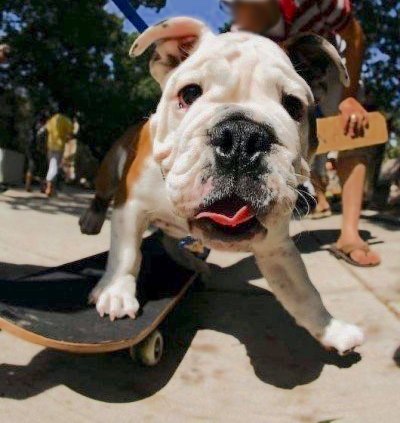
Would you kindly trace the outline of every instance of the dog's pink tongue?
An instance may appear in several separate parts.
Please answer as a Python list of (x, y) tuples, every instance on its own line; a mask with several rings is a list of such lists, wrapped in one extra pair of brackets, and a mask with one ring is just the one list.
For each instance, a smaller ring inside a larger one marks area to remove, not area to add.
[(235, 227), (251, 219), (255, 215), (251, 211), (249, 207), (246, 205), (239, 209), (234, 216), (230, 217), (224, 214), (212, 212), (202, 212), (197, 215), (195, 219), (207, 218), (219, 224), (224, 226)]

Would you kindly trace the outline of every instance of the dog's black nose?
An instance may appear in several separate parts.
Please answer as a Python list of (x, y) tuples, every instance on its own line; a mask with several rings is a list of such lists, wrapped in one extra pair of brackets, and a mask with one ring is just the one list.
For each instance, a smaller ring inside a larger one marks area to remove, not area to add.
[(243, 116), (238, 117), (234, 116), (220, 122), (210, 130), (210, 140), (211, 144), (214, 148), (217, 165), (225, 170), (230, 171), (247, 167), (255, 167), (260, 164), (263, 154), (269, 151), (274, 140), (274, 134), (272, 130), (265, 125), (253, 121)]

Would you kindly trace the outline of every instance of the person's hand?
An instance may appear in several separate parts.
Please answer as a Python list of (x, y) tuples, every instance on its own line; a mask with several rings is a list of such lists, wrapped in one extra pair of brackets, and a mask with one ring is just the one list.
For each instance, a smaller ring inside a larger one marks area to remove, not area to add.
[(344, 133), (345, 135), (349, 135), (351, 138), (362, 137), (366, 128), (368, 128), (368, 113), (364, 108), (356, 99), (352, 97), (348, 97), (341, 102), (339, 106), (339, 110), (341, 114)]

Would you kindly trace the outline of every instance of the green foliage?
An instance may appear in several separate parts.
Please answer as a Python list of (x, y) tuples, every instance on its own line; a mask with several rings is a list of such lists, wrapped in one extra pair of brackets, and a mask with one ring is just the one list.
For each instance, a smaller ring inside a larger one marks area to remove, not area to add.
[[(158, 88), (148, 74), (147, 58), (132, 60), (126, 54), (135, 35), (130, 36), (122, 31), (122, 21), (104, 10), (105, 0), (0, 0), (0, 43), (6, 42), (12, 47), (12, 53), (8, 65), (0, 65), (0, 143), (22, 149), (24, 138), (22, 127), (28, 131), (36, 114), (45, 109), (65, 109), (68, 114), (80, 112), (81, 140), (89, 145), (96, 156), (101, 157), (111, 144), (130, 124), (148, 115), (154, 108), (159, 94)], [(360, 0), (352, 2), (366, 34), (368, 46), (363, 71), (367, 88), (373, 95), (379, 109), (385, 111), (392, 120), (392, 151), (398, 151), (398, 137), (400, 133), (400, 93), (399, 87), (400, 61), (400, 42), (398, 44), (400, 4), (398, 0)], [(158, 10), (165, 6), (167, 0), (131, 0), (133, 7), (146, 6)], [(32, 122), (22, 124), (23, 120)]]
[(400, 20), (400, 2), (396, 0), (359, 0), (353, 2), (357, 18), (359, 19), (366, 35), (367, 47), (363, 71), (367, 92), (371, 93), (378, 109), (383, 111), (388, 115), (391, 132), (391, 141), (387, 148), (387, 156), (392, 157), (399, 153), (400, 145), (400, 92), (399, 88), (400, 62), (399, 24)]
[(397, 108), (400, 106), (399, 78), (400, 70), (400, 43), (398, 43), (399, 33), (400, 11), (400, 2), (391, 0), (359, 0), (353, 2), (357, 16), (360, 20), (367, 39), (367, 47), (365, 64), (363, 69), (368, 89), (373, 93), (376, 100), (381, 107), (385, 110)]
[(140, 6), (155, 8), (157, 11), (164, 7), (166, 4), (166, 0), (131, 0), (131, 4), (136, 8), (138, 8)]
[(82, 1), (78, 0), (1, 0), (1, 8), (0, 34), (4, 34), (1, 41), (10, 44), (12, 51), (9, 64), (0, 68), (0, 92), (26, 97), (30, 101), (32, 110), (31, 118), (40, 111), (60, 109), (70, 115), (79, 111), (81, 126), (81, 140), (89, 145), (94, 155), (101, 157), (111, 144), (129, 125), (146, 116), (153, 110), (159, 90), (149, 76), (146, 59), (136, 60), (129, 59), (128, 54), (129, 47), (135, 35), (130, 36), (122, 31), (122, 20), (106, 12), (103, 8), (107, 1), (103, 0)]

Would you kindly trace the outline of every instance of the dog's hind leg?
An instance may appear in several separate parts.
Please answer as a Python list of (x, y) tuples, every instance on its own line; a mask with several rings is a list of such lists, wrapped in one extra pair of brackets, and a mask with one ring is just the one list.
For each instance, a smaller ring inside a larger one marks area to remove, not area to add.
[(82, 233), (88, 235), (97, 235), (101, 230), (107, 215), (107, 211), (116, 193), (120, 181), (124, 173), (128, 158), (132, 156), (131, 151), (136, 149), (136, 145), (143, 125), (142, 124), (129, 128), (117, 142), (116, 141), (104, 158), (100, 166), (95, 183), (95, 196), (92, 200), (89, 206), (82, 215), (79, 221), (80, 228)]

